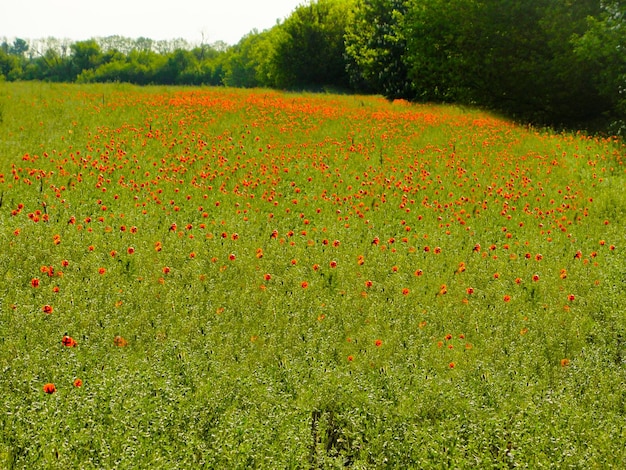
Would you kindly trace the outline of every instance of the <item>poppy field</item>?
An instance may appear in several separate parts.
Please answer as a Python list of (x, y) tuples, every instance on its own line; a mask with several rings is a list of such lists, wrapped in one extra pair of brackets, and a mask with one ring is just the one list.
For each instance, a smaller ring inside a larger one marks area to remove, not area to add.
[(474, 109), (389, 102), (379, 97), (284, 93), (267, 90), (0, 83), (0, 391), (0, 468), (621, 468), (626, 461), (626, 181), (625, 148), (616, 138), (554, 133), (520, 126)]

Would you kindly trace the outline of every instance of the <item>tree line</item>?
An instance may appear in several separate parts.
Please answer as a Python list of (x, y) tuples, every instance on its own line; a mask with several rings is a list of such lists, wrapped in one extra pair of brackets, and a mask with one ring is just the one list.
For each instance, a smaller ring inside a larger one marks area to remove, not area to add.
[(325, 90), (380, 94), (390, 99), (451, 103), (483, 107), (530, 124), (585, 128), (623, 134), (626, 130), (626, 3), (622, 0), (316, 0), (299, 6), (283, 21), (264, 31), (253, 30), (232, 47), (223, 43), (191, 45), (182, 40), (154, 41), (144, 38), (132, 39), (115, 36), (74, 42), (52, 39), (29, 42), (20, 38), (0, 44), (0, 79), (76, 82), (127, 82), (136, 84), (205, 85), (321, 91)]

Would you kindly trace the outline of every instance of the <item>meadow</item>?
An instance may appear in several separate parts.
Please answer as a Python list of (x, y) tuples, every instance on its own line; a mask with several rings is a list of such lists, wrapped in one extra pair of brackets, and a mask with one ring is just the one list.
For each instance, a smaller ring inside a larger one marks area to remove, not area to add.
[(474, 109), (389, 102), (379, 97), (284, 93), (259, 89), (134, 87), (123, 85), (59, 85), (32, 83), (0, 83), (0, 323), (0, 468), (622, 468), (626, 462), (626, 149), (616, 138), (554, 133), (518, 125)]

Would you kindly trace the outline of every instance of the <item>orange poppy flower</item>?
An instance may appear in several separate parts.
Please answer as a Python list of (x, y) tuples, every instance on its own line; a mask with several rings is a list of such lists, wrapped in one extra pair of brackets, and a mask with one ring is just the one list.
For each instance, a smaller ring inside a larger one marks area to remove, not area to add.
[(51, 383), (46, 383), (43, 387), (43, 391), (48, 394), (52, 394), (56, 392), (56, 389), (55, 384)]
[(127, 346), (128, 343), (127, 342), (123, 337), (118, 335), (119, 336), (115, 336), (114, 341), (114, 345), (118, 347), (123, 347)]
[(64, 335), (62, 339), (62, 344), (66, 347), (75, 347), (77, 346), (77, 342), (71, 337), (67, 335)]
[(76, 378), (73, 383), (74, 387), (78, 388), (82, 386), (83, 385), (83, 381), (79, 378)]
[(47, 314), (52, 314), (54, 310), (52, 306), (47, 304), (42, 307), (43, 312)]

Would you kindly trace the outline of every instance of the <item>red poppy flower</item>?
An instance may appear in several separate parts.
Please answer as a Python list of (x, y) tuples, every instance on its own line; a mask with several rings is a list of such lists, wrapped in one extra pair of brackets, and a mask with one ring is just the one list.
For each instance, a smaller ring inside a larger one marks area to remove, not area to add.
[(62, 344), (66, 347), (75, 347), (77, 346), (77, 342), (71, 337), (67, 335), (64, 335), (62, 339)]
[(47, 304), (42, 307), (43, 312), (47, 314), (52, 314), (54, 309), (52, 309), (54, 308), (50, 305)]
[(76, 378), (73, 383), (74, 387), (78, 388), (82, 386), (83, 385), (83, 381), (79, 378)]
[(381, 347), (382, 345), (382, 341), (381, 339), (377, 339), (375, 342), (375, 346), (377, 347)]
[(39, 287), (40, 283), (39, 279), (38, 278), (34, 278), (31, 280), (31, 284), (33, 288), (35, 288)]
[(43, 391), (48, 394), (52, 394), (56, 392), (56, 388), (54, 384), (52, 383), (46, 383), (43, 387)]

